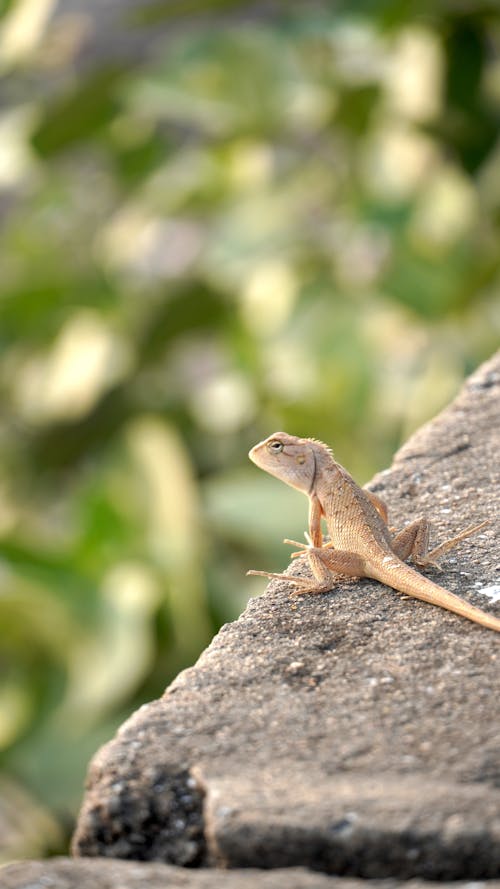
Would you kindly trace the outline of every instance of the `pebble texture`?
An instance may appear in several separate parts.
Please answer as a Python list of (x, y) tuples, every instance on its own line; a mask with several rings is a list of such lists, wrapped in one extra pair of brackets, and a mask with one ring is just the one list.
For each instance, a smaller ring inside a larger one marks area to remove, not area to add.
[[(375, 879), (478, 880), (500, 876), (500, 635), (425, 603), (403, 597), (373, 580), (341, 581), (331, 593), (293, 598), (285, 581), (272, 582), (263, 597), (252, 600), (239, 620), (223, 628), (195, 665), (178, 676), (161, 699), (141, 708), (94, 758), (73, 844), (75, 855), (162, 861), (178, 865), (275, 868), (303, 866), (330, 874)], [(472, 375), (452, 405), (410, 439), (397, 455), (391, 469), (378, 475), (370, 486), (389, 503), (391, 523), (398, 527), (422, 513), (433, 519), (436, 542), (488, 517), (491, 525), (448, 555), (441, 573), (427, 571), (439, 583), (482, 608), (500, 614), (491, 591), (498, 578), (499, 429), (500, 359), (498, 355)], [(287, 534), (285, 515), (276, 535)]]

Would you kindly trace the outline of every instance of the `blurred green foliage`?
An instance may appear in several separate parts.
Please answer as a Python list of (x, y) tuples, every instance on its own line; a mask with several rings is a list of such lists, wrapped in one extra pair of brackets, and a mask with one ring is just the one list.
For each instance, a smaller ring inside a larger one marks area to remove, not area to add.
[[(44, 18), (20, 41), (15, 17), (30, 4), (2, 3), (0, 50), (4, 102), (0, 118), (1, 260), (0, 299), (0, 666), (1, 833), (3, 857), (46, 853), (63, 847), (78, 803), (86, 764), (94, 750), (138, 704), (160, 693), (176, 672), (191, 663), (223, 620), (233, 619), (263, 583), (243, 577), (247, 567), (281, 569), (288, 560), (281, 538), (301, 536), (307, 507), (300, 496), (247, 466), (247, 448), (277, 428), (325, 439), (361, 482), (387, 463), (401, 439), (450, 400), (464, 375), (490, 354), (498, 341), (500, 163), (498, 138), (500, 25), (493, 3), (350, 3), (283, 4), (273, 16), (215, 17), (238, 3), (150, 3), (124, 14), (120, 26), (129, 31), (152, 22), (165, 33), (135, 61), (111, 61), (80, 69), (74, 61), (88, 36), (85, 13)], [(200, 24), (188, 14), (208, 13)]]

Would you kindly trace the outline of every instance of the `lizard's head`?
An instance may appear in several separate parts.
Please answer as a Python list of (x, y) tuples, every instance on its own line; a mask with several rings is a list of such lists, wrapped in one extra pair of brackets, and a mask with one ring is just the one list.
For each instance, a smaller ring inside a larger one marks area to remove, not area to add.
[(291, 486), (307, 494), (312, 490), (317, 470), (318, 447), (327, 448), (320, 443), (310, 439), (303, 439), (279, 431), (253, 447), (249, 453), (249, 458), (259, 467)]

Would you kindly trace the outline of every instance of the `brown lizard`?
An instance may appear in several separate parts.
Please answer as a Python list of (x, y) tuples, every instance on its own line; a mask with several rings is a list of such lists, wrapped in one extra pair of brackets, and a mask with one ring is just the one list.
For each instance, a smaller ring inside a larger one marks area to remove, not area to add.
[[(436, 559), (448, 551), (460, 541), (479, 531), (487, 522), (470, 527), (428, 552), (429, 524), (425, 518), (416, 519), (393, 537), (387, 525), (387, 508), (382, 500), (371, 492), (358, 486), (346, 469), (336, 462), (330, 449), (320, 441), (300, 438), (278, 431), (251, 449), (248, 456), (258, 466), (309, 497), (309, 532), (307, 544), (284, 540), (301, 548), (292, 557), (297, 557), (306, 552), (313, 577), (309, 578), (251, 570), (247, 573), (282, 579), (297, 586), (296, 594), (325, 592), (332, 589), (335, 573), (356, 577), (369, 577), (384, 583), (400, 592), (446, 609), (493, 630), (500, 631), (500, 620), (468, 603), (422, 575), (403, 561), (410, 558), (416, 565), (437, 567)], [(322, 515), (325, 520), (330, 540), (324, 544), (321, 526)]]

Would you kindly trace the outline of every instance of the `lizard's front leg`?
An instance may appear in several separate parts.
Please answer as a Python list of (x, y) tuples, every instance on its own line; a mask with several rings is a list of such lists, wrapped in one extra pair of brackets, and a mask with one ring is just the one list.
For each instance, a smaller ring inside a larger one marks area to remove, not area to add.
[(309, 498), (309, 539), (313, 548), (321, 548), (323, 544), (323, 536), (321, 526), (321, 522), (322, 510), (319, 499), (316, 495), (312, 494)]
[(388, 508), (385, 502), (379, 497), (371, 491), (363, 487), (363, 491), (372, 504), (376, 509), (385, 524), (387, 524), (388, 518)]

